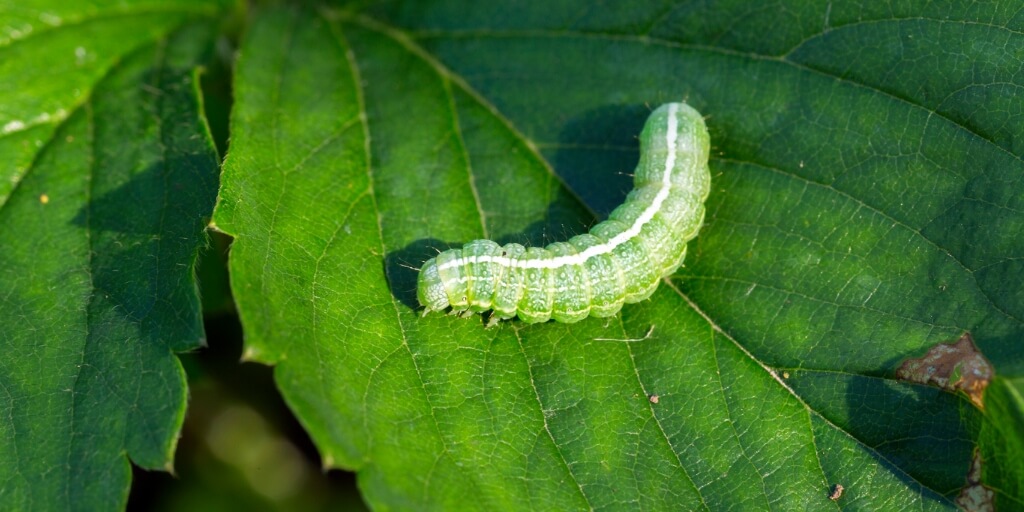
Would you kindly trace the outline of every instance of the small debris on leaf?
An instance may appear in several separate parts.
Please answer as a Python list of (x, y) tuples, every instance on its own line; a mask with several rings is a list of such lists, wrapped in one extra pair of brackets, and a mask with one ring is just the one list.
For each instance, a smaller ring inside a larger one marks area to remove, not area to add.
[(966, 485), (962, 488), (960, 493), (955, 500), (955, 503), (964, 510), (970, 512), (992, 512), (995, 510), (994, 501), (994, 492), (987, 487), (981, 484), (982, 470), (982, 460), (979, 452), (976, 448), (973, 458), (971, 466), (968, 472)]
[(904, 361), (896, 372), (897, 379), (935, 386), (950, 392), (963, 392), (980, 409), (984, 409), (983, 393), (991, 380), (993, 373), (991, 365), (976, 347), (969, 333), (965, 333), (956, 343), (944, 343), (933, 346), (923, 357)]
[(653, 394), (648, 397), (651, 404), (658, 404), (660, 399), (659, 395), (655, 394)]
[(844, 487), (838, 483), (833, 486), (829, 495), (829, 499), (833, 501), (838, 501), (841, 497), (844, 491)]

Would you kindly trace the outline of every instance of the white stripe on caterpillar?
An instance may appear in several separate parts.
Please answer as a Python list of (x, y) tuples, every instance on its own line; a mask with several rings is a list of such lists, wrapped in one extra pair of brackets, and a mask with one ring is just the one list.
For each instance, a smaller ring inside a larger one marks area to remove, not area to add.
[(669, 103), (651, 113), (640, 136), (641, 156), (635, 175), (635, 187), (624, 204), (586, 234), (577, 236), (566, 242), (557, 242), (543, 249), (511, 244), (502, 247), (488, 240), (475, 240), (458, 249), (445, 251), (424, 264), (419, 275), (418, 298), (427, 313), (452, 307), (453, 312), (494, 310), (490, 323), (516, 316), (527, 322), (541, 322), (551, 318), (564, 322), (576, 322), (591, 314), (601, 317), (615, 315), (624, 303), (638, 302), (651, 296), (661, 278), (675, 272), (685, 256), (686, 242), (695, 237), (703, 219), (703, 203), (710, 188), (710, 173), (707, 166), (709, 139), (702, 117), (693, 108), (681, 103)]

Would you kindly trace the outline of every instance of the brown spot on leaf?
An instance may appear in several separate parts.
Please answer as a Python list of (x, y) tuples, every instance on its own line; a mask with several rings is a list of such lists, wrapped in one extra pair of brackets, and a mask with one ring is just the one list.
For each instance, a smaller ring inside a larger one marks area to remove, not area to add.
[(833, 501), (838, 501), (841, 497), (844, 491), (844, 487), (838, 483), (833, 486), (829, 495), (829, 499)]
[(653, 394), (649, 396), (649, 399), (650, 403), (654, 404), (658, 404), (660, 399), (658, 394)]
[(981, 484), (982, 470), (981, 472), (983, 462), (979, 451), (975, 450), (971, 466), (968, 472), (966, 485), (962, 489), (954, 502), (961, 508), (969, 512), (992, 512), (995, 510), (993, 497), (994, 493), (991, 489)]
[(963, 392), (979, 409), (983, 409), (983, 399), (984, 391), (992, 378), (993, 372), (991, 365), (976, 347), (969, 333), (965, 333), (956, 343), (944, 343), (933, 346), (923, 357), (904, 361), (897, 370), (896, 375), (898, 379), (935, 386), (950, 392)]

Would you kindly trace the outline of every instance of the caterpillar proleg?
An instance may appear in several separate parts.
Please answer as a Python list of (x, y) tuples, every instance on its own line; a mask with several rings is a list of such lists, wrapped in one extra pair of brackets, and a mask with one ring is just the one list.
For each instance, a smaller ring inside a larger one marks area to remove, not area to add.
[(453, 312), (484, 312), (492, 309), (491, 323), (517, 316), (527, 323), (548, 321), (576, 322), (589, 316), (606, 317), (615, 315), (625, 303), (636, 303), (649, 297), (656, 289), (661, 278), (673, 274), (684, 260), (687, 242), (696, 236), (704, 220), (704, 202), (710, 190), (709, 136), (701, 114), (684, 103), (668, 103), (656, 109), (649, 116), (640, 135), (640, 159), (634, 175), (634, 187), (623, 204), (585, 234), (541, 248), (512, 243), (502, 246), (490, 240), (476, 240), (443, 252), (425, 263), (419, 272), (417, 296), (426, 313), (452, 308)]

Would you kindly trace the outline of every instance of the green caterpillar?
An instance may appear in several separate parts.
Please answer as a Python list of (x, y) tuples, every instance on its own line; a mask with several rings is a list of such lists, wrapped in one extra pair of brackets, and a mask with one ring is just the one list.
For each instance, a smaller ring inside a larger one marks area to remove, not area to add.
[(649, 297), (655, 291), (661, 278), (671, 275), (683, 263), (687, 242), (696, 236), (704, 220), (704, 202), (710, 190), (709, 136), (701, 114), (684, 103), (668, 103), (656, 109), (649, 116), (640, 135), (640, 160), (634, 176), (634, 187), (624, 203), (615, 209), (607, 220), (596, 225), (587, 233), (543, 247), (527, 247), (513, 243), (501, 246), (490, 240), (471, 241), (459, 249), (450, 249), (427, 261), (420, 270), (418, 281), (418, 299), (427, 313), (451, 308), (454, 313), (493, 311), (490, 324), (516, 316), (528, 323), (549, 321), (577, 322), (591, 315), (598, 317), (614, 316), (625, 303), (636, 303)]

